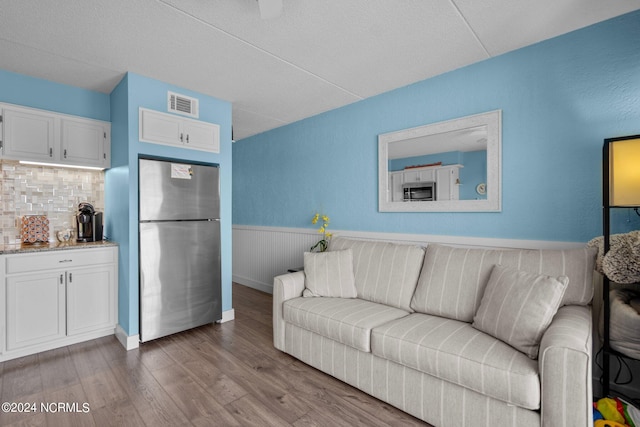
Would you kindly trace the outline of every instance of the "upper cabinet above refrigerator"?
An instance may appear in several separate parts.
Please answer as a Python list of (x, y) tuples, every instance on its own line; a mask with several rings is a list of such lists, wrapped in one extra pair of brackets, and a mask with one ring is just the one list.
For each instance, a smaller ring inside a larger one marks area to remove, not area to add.
[(175, 115), (142, 108), (139, 108), (139, 141), (174, 146), (182, 148), (194, 149), (216, 153), (220, 153), (220, 126), (212, 123), (182, 117)]

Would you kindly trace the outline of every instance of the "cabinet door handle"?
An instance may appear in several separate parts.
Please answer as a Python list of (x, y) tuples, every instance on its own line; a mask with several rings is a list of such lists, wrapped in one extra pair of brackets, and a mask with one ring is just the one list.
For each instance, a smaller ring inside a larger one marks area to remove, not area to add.
[(186, 138), (186, 142), (189, 143), (189, 134), (187, 134)]
[(63, 155), (66, 160), (67, 157), (67, 149), (64, 149)]
[(69, 283), (73, 282), (72, 281), (72, 273), (69, 273)]
[(180, 141), (183, 142), (184, 141), (183, 134), (182, 132), (180, 135)]
[(50, 146), (49, 151), (49, 155), (51, 158), (53, 154), (53, 150)]
[(60, 274), (60, 284), (63, 284), (64, 280), (64, 275), (62, 274)]
[(63, 259), (65, 260), (60, 260), (59, 263), (66, 263), (74, 261), (71, 259)]

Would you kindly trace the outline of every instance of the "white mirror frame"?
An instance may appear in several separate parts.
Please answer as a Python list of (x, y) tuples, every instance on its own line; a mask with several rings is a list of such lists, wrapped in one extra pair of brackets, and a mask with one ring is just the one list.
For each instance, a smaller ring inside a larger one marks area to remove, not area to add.
[[(488, 112), (393, 132), (378, 135), (379, 181), (379, 212), (501, 212), (501, 109)], [(470, 128), (478, 126), (487, 126), (487, 179), (486, 186), (487, 198), (480, 200), (454, 200), (419, 202), (392, 202), (389, 185), (388, 154), (389, 144), (395, 142)]]

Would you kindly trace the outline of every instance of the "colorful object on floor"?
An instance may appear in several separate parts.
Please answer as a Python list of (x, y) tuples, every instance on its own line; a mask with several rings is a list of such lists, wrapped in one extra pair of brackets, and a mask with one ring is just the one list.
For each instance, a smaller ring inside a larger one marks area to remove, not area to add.
[(614, 421), (608, 420), (598, 420), (594, 422), (594, 427), (627, 427), (627, 425), (625, 424)]
[(594, 403), (593, 418), (595, 427), (640, 427), (640, 411), (630, 403), (616, 397), (617, 398), (603, 398)]
[(640, 410), (631, 404), (622, 399), (616, 398), (616, 401), (622, 406), (623, 412), (624, 417), (626, 421), (626, 424), (630, 427), (636, 427), (640, 426)]
[(625, 421), (624, 416), (622, 412), (622, 407), (619, 408), (618, 403), (615, 399), (607, 398), (603, 398), (597, 401), (597, 408), (603, 416), (605, 420), (618, 422), (624, 425)]

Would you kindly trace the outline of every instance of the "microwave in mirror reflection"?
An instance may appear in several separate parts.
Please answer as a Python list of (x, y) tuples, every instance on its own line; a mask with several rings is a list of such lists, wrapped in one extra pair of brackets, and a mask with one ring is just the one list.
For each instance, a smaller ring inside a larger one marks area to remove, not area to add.
[(436, 194), (435, 190), (436, 182), (414, 182), (412, 183), (407, 183), (403, 184), (403, 201), (407, 202), (420, 201), (436, 201)]

